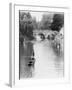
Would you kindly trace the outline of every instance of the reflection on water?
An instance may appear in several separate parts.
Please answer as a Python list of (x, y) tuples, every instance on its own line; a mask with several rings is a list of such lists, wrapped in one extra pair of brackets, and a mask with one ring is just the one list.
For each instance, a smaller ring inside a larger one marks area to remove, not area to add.
[[(51, 43), (47, 40), (43, 40), (45, 41), (37, 42), (30, 43), (32, 42), (30, 42), (26, 44), (26, 47), (22, 46), (20, 48), (20, 78), (30, 77), (37, 78), (52, 78), (63, 77), (64, 73), (64, 62), (63, 55), (60, 55), (60, 56), (56, 54), (51, 46)], [(30, 66), (28, 66), (28, 64), (31, 59), (31, 55), (33, 55), (33, 49), (34, 51), (34, 56), (35, 60), (34, 67)]]
[(64, 67), (63, 62), (63, 56), (57, 56), (53, 50), (53, 49), (50, 44), (50, 42), (45, 40), (44, 42), (39, 43), (35, 43), (34, 47), (35, 53), (36, 62), (35, 63), (35, 77), (40, 78), (47, 78), (45, 77), (49, 78), (52, 77), (50, 78), (55, 77), (63, 77), (63, 72), (64, 70), (63, 65)]

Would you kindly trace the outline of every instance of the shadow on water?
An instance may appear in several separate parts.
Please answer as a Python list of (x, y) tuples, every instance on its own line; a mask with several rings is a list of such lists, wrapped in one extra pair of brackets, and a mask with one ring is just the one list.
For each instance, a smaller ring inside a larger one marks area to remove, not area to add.
[(19, 59), (20, 63), (20, 66), (19, 64), (20, 70), (19, 69), (20, 74), (20, 78), (29, 78), (33, 76), (34, 64), (34, 60), (33, 56), (34, 56), (33, 43), (31, 42), (26, 42), (28, 43), (24, 43), (23, 45), (20, 45), (19, 50), (19, 57), (20, 61)]

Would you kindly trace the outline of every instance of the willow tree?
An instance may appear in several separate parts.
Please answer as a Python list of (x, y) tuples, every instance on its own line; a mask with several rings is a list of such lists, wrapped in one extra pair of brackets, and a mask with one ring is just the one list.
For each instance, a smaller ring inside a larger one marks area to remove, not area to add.
[(19, 29), (23, 36), (26, 37), (31, 40), (32, 38), (33, 40), (33, 26), (31, 14), (28, 12), (19, 12)]

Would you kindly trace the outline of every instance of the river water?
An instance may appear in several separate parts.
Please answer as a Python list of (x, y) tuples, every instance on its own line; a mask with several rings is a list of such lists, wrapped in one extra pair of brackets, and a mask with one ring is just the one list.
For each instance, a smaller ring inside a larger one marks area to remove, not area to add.
[(34, 78), (54, 78), (63, 77), (64, 75), (64, 64), (63, 55), (57, 55), (54, 51), (52, 47), (50, 42), (47, 40), (40, 42), (36, 42), (34, 45), (34, 49), (36, 61), (35, 64), (35, 69), (34, 74), (35, 72)]
[(55, 53), (51, 45), (50, 41), (46, 40), (42, 41), (38, 42), (36, 40), (33, 44), (29, 44), (30, 46), (30, 51), (29, 49), (26, 45), (28, 51), (28, 55), (32, 49), (31, 48), (35, 49), (34, 50), (34, 55), (35, 61), (34, 68), (33, 72), (30, 67), (27, 66), (28, 61), (30, 58), (25, 55), (27, 55), (25, 50), (23, 45), (22, 47), (21, 45), (20, 49), (20, 53), (19, 51), (20, 55), (20, 78), (26, 78), (24, 77), (28, 78), (26, 77), (37, 78), (57, 78), (65, 76), (64, 75), (64, 60), (63, 55), (60, 55), (56, 54), (56, 51)]

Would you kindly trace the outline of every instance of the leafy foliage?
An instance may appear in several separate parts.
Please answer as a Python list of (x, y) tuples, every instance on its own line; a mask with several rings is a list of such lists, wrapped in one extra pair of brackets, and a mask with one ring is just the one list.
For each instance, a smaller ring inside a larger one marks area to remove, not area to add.
[(43, 30), (47, 30), (45, 29), (50, 30), (50, 26), (52, 21), (52, 14), (44, 14), (41, 21), (41, 29)]
[(29, 39), (33, 39), (33, 27), (32, 18), (29, 12), (20, 12), (19, 15), (20, 13), (19, 17), (20, 15), (19, 20), (19, 29), (23, 36), (28, 38)]
[(64, 15), (62, 14), (54, 14), (53, 21), (51, 25), (51, 29), (54, 31), (60, 31), (61, 27), (62, 28), (64, 24)]

